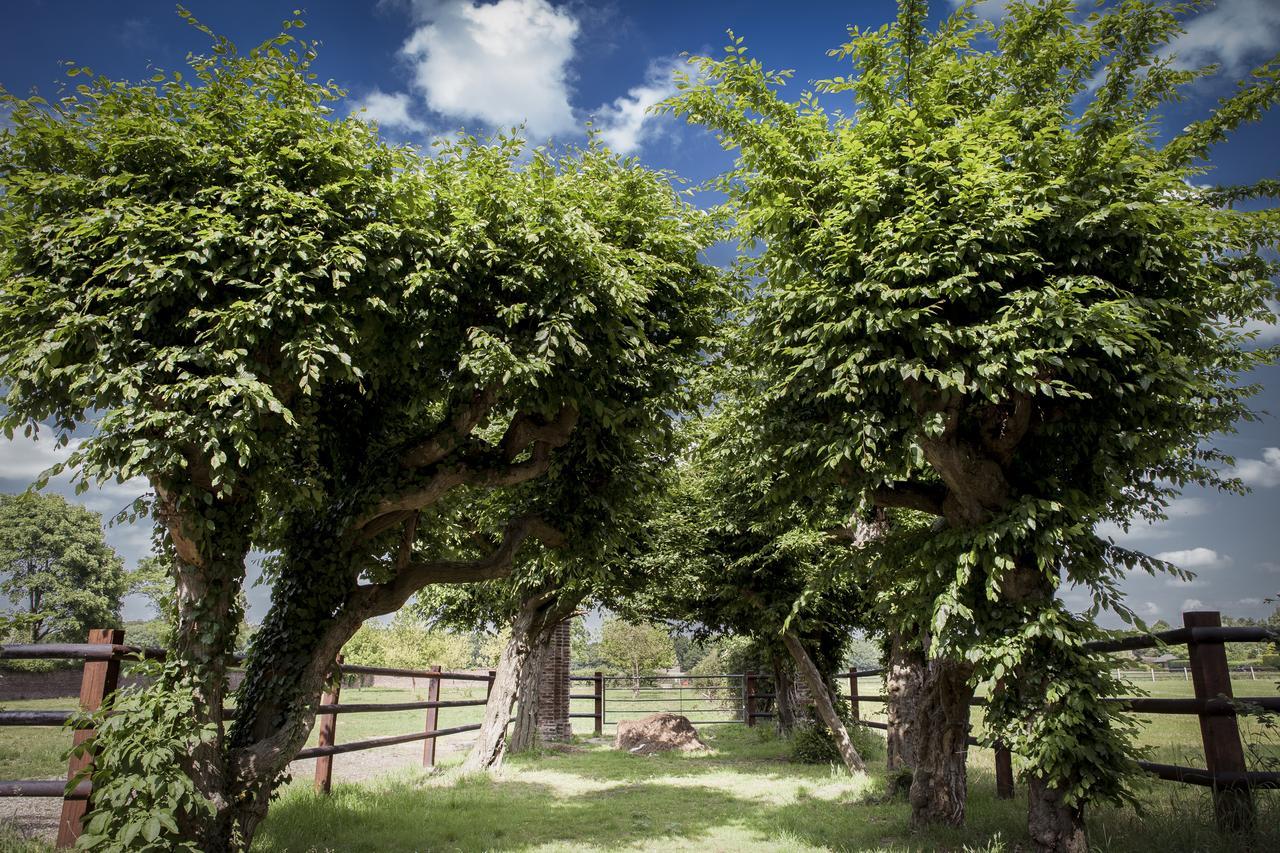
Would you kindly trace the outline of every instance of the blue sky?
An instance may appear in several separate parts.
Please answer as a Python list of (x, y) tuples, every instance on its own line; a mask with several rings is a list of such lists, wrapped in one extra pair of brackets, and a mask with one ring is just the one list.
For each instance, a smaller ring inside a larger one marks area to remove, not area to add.
[[(186, 5), (200, 20), (245, 48), (273, 35), (295, 7), (305, 9), (306, 37), (322, 42), (317, 71), (349, 91), (345, 110), (363, 109), (393, 139), (424, 144), (464, 126), (479, 133), (525, 121), (533, 138), (578, 141), (591, 120), (612, 146), (697, 181), (725, 169), (729, 158), (706, 133), (644, 111), (671, 91), (671, 74), (683, 53), (718, 53), (731, 27), (769, 67), (795, 69), (794, 94), (808, 81), (848, 72), (825, 52), (843, 41), (847, 24), (874, 28), (893, 18), (894, 3), (562, 2), (555, 0), (419, 0), (252, 2), (190, 0)], [(1280, 591), (1280, 422), (1271, 414), (1216, 443), (1240, 459), (1236, 471), (1254, 490), (1243, 498), (1191, 489), (1175, 505), (1168, 523), (1126, 531), (1108, 530), (1117, 540), (1198, 572), (1190, 583), (1138, 575), (1125, 582), (1134, 608), (1146, 618), (1177, 621), (1182, 608), (1210, 607), (1235, 615), (1262, 616), (1274, 607), (1261, 600)], [(55, 94), (66, 79), (58, 62), (70, 59), (113, 78), (143, 78), (150, 67), (181, 68), (188, 51), (202, 51), (207, 40), (175, 15), (173, 3), (138, 0), (29, 0), (9, 7), (0, 37), (0, 82), (9, 92)], [(1206, 112), (1252, 67), (1280, 51), (1280, 0), (1222, 0), (1188, 21), (1187, 32), (1172, 48), (1186, 64), (1221, 63), (1222, 74), (1197, 84), (1183, 103), (1167, 109), (1161, 128), (1175, 131)], [(1237, 184), (1276, 174), (1280, 114), (1273, 113), (1214, 152), (1212, 180)], [(59, 456), (46, 442), (0, 441), (0, 491), (19, 491)], [(109, 517), (146, 489), (145, 482), (128, 482), (90, 491), (76, 499)], [(106, 536), (131, 565), (150, 550), (150, 529), (137, 525), (111, 527)], [(1280, 367), (1274, 365), (1248, 378), (1265, 386), (1256, 407), (1280, 415)], [(267, 590), (250, 591), (251, 619), (262, 615)], [(982, 14), (998, 18), (1004, 3), (990, 0), (979, 7)], [(934, 19), (951, 11), (951, 0), (934, 0)], [(142, 601), (128, 601), (126, 616), (146, 616)], [(55, 481), (49, 488), (71, 495), (66, 481)], [(1280, 335), (1274, 326), (1263, 333), (1273, 343)], [(1068, 603), (1084, 604), (1069, 590)]]

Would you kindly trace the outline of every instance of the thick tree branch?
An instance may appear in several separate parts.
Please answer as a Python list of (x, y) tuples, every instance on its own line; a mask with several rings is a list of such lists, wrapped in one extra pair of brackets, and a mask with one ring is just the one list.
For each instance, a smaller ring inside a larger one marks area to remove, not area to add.
[(517, 415), (503, 440), (502, 451), (509, 460), (515, 458), (512, 450), (516, 445), (513, 436), (517, 434), (528, 439), (522, 450), (532, 444), (529, 459), (501, 464), (478, 465), (464, 461), (458, 465), (438, 471), (425, 482), (408, 491), (383, 500), (355, 525), (362, 539), (370, 538), (387, 529), (403, 518), (403, 513), (420, 510), (434, 503), (452, 488), (463, 485), (485, 488), (496, 488), (518, 484), (542, 475), (549, 469), (553, 450), (567, 442), (577, 421), (578, 413), (574, 406), (565, 406), (552, 421), (517, 427), (517, 422), (528, 421)]
[(502, 541), (497, 548), (485, 557), (473, 561), (440, 560), (409, 563), (388, 582), (359, 586), (351, 598), (351, 610), (360, 615), (361, 620), (395, 611), (416, 592), (429, 584), (440, 583), (466, 583), (505, 577), (510, 574), (519, 548), (530, 537), (538, 539), (549, 547), (562, 547), (566, 540), (562, 533), (535, 515), (511, 520), (508, 525)]
[(424, 441), (411, 448), (402, 455), (401, 462), (405, 467), (420, 468), (435, 464), (453, 452), (489, 415), (497, 401), (500, 387), (495, 385), (476, 391), (470, 402), (454, 415), (449, 424)]
[(1032, 420), (1033, 408), (1031, 396), (1025, 393), (1017, 393), (1012, 400), (1012, 407), (1004, 406), (994, 406), (982, 425), (982, 439), (984, 446), (1002, 462), (1008, 464), (1015, 449), (1028, 432)]
[(943, 516), (943, 503), (947, 494), (947, 487), (941, 483), (931, 483), (911, 481), (892, 483), (877, 489), (871, 493), (871, 500), (880, 508), (900, 508), (913, 509), (935, 515)]

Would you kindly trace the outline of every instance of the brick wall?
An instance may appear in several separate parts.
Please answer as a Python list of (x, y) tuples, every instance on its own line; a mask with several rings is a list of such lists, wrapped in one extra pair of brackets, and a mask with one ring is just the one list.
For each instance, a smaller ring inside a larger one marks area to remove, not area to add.
[(557, 625), (553, 630), (550, 646), (544, 658), (537, 716), (537, 726), (540, 738), (544, 742), (568, 740), (572, 734), (571, 721), (569, 717), (569, 696), (570, 628), (573, 616)]

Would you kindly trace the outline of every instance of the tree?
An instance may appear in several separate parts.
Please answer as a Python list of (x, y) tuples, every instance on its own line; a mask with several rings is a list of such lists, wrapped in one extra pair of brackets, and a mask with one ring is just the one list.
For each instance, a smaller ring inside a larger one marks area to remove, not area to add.
[[(1085, 16), (1071, 2), (1013, 3), (999, 26), (983, 23), (966, 6), (928, 33), (924, 0), (902, 0), (896, 24), (872, 32), (856, 30), (836, 53), (854, 63), (854, 74), (819, 83), (819, 91), (842, 102), (836, 113), (809, 92), (790, 104), (777, 91), (788, 75), (766, 71), (735, 38), (723, 60), (706, 58), (667, 107), (713, 130), (740, 156), (724, 184), (741, 239), (763, 245), (750, 267), (763, 284), (750, 321), (761, 365), (771, 370), (764, 423), (776, 458), (798, 490), (835, 482), (871, 508), (907, 508), (934, 516), (939, 526), (892, 536), (922, 576), (943, 581), (920, 622), (934, 634), (931, 654), (974, 661), (976, 679), (1001, 685), (987, 711), (988, 737), (1002, 736), (1022, 757), (1029, 789), (1029, 830), (1040, 850), (1082, 850), (1086, 802), (1128, 799), (1127, 774), (1134, 769), (1126, 725), (1102, 700), (1119, 687), (1084, 642), (1100, 633), (1089, 618), (1105, 606), (1133, 619), (1116, 586), (1124, 571), (1167, 568), (1094, 535), (1095, 524), (1159, 517), (1186, 482), (1238, 489), (1218, 473), (1226, 459), (1207, 440), (1253, 414), (1247, 400), (1255, 389), (1235, 377), (1274, 358), (1274, 350), (1255, 348), (1246, 322), (1273, 322), (1275, 209), (1241, 211), (1234, 203), (1276, 195), (1275, 182), (1240, 188), (1206, 187), (1202, 159), (1238, 126), (1253, 120), (1280, 96), (1280, 65), (1268, 63), (1209, 115), (1161, 144), (1153, 113), (1205, 72), (1179, 70), (1162, 49), (1179, 31), (1179, 8), (1134, 1)], [(1083, 615), (1069, 612), (1053, 593), (1065, 578), (1092, 590), (1093, 606)]]
[[(297, 38), (294, 19), (281, 35), (244, 54), (214, 35), (211, 52), (190, 58), (190, 80), (174, 73), (141, 85), (114, 82), (73, 67), (83, 86), (55, 104), (6, 96), (14, 124), (0, 139), (0, 361), (6, 430), (49, 428), (63, 442), (75, 425), (101, 413), (96, 432), (73, 451), (68, 464), (83, 481), (146, 476), (154, 489), (149, 504), (174, 563), (178, 617), (170, 684), (194, 691), (192, 731), (214, 731), (181, 760), (213, 814), (194, 809), (178, 816), (181, 838), (207, 852), (247, 846), (291, 757), (306, 740), (333, 657), (365, 620), (394, 611), (425, 585), (502, 577), (525, 543), (561, 544), (581, 507), (548, 505), (580, 457), (606, 467), (618, 448), (666, 429), (682, 375), (698, 360), (722, 298), (719, 277), (698, 255), (714, 238), (714, 223), (683, 200), (669, 176), (616, 157), (594, 141), (587, 149), (527, 151), (521, 139), (460, 137), (430, 156), (384, 144), (362, 119), (331, 114), (342, 91), (314, 79), (314, 46)], [(240, 619), (237, 602), (250, 548), (266, 550), (272, 604), (252, 643), (232, 722), (223, 717), (227, 663)]]
[(14, 495), (0, 495), (0, 590), (27, 615), (21, 626), (30, 642), (84, 642), (89, 628), (119, 625), (121, 600), (127, 589), (127, 578), (122, 561), (103, 537), (101, 516), (54, 494), (29, 493)]
[(613, 669), (631, 677), (634, 691), (639, 691), (641, 677), (645, 674), (669, 668), (675, 664), (675, 652), (669, 630), (654, 624), (628, 622), (616, 617), (612, 617), (603, 622), (600, 643), (601, 658)]

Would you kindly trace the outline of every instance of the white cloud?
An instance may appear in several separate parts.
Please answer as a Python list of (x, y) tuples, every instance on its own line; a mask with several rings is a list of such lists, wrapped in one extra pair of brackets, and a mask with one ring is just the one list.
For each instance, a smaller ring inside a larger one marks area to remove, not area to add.
[(1162, 560), (1186, 570), (1203, 570), (1223, 568), (1232, 564), (1232, 558), (1207, 548), (1198, 547), (1190, 549), (1161, 552), (1154, 555), (1155, 559)]
[(429, 108), (450, 118), (477, 121), (492, 127), (510, 126), (526, 122), (531, 136), (543, 136), (576, 130), (577, 126), (570, 103), (568, 65), (574, 54), (574, 43), (580, 24), (570, 12), (553, 7), (547, 0), (500, 0), (491, 4), (479, 4), (470, 0), (446, 0), (442, 2), (417, 2), (413, 8), (420, 23), (400, 51), (414, 66), (414, 85)]
[(1280, 573), (1280, 562), (1266, 561), (1259, 564), (1259, 567), (1271, 573)]
[[(1003, 18), (1008, 8), (1010, 0), (980, 0), (973, 9), (980, 18), (996, 22)], [(959, 9), (967, 0), (948, 0), (953, 9)]]
[(1095, 533), (1102, 538), (1110, 537), (1120, 544), (1132, 543), (1167, 538), (1176, 532), (1176, 521), (1208, 514), (1212, 508), (1208, 500), (1197, 497), (1180, 497), (1173, 499), (1166, 510), (1167, 521), (1152, 523), (1139, 522), (1131, 526), (1127, 532), (1114, 522), (1105, 522), (1095, 527)]
[(1244, 606), (1256, 606), (1262, 604), (1262, 599), (1255, 597), (1247, 597), (1239, 600), (1238, 604)]
[(379, 89), (375, 89), (352, 106), (352, 113), (363, 111), (363, 118), (376, 123), (382, 130), (395, 129), (418, 133), (427, 129), (426, 124), (410, 115), (411, 97), (408, 93), (385, 93)]
[(657, 117), (648, 113), (649, 108), (676, 92), (674, 74), (678, 66), (674, 61), (658, 61), (650, 64), (644, 83), (634, 87), (611, 103), (603, 105), (596, 110), (596, 125), (604, 142), (614, 151), (623, 154), (630, 154), (655, 135)]
[(1218, 0), (1217, 4), (1184, 23), (1185, 32), (1169, 43), (1163, 52), (1177, 57), (1175, 64), (1181, 68), (1191, 68), (1213, 63), (1220, 64), (1226, 73), (1237, 76), (1246, 71), (1256, 61), (1273, 53), (1280, 34), (1280, 4), (1272, 0)]
[(1240, 459), (1230, 474), (1241, 479), (1246, 485), (1263, 488), (1268, 488), (1280, 485), (1280, 447), (1268, 447), (1263, 450), (1261, 459)]
[[(44, 471), (56, 463), (63, 462), (79, 447), (83, 439), (74, 439), (59, 449), (49, 437), (37, 440), (16, 435), (11, 441), (0, 440), (0, 479), (9, 490), (18, 491), (25, 489)], [(146, 478), (136, 477), (122, 483), (113, 482), (91, 487), (84, 493), (76, 496), (71, 473), (66, 471), (49, 481), (47, 491), (56, 493), (99, 513), (108, 521), (140, 496), (151, 490)]]
[(1189, 611), (1204, 609), (1204, 603), (1198, 599), (1188, 598), (1183, 601), (1179, 609), (1182, 611)]
[(1207, 582), (1197, 578), (1185, 579), (1174, 577), (1168, 577), (1165, 581), (1165, 585), (1172, 588), (1178, 588), (1187, 589), (1207, 586)]
[(1147, 601), (1142, 604), (1137, 610), (1138, 614), (1144, 618), (1154, 618), (1160, 616), (1161, 610), (1155, 602)]

